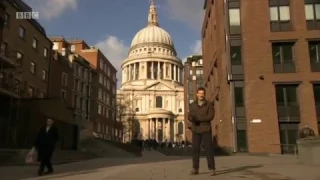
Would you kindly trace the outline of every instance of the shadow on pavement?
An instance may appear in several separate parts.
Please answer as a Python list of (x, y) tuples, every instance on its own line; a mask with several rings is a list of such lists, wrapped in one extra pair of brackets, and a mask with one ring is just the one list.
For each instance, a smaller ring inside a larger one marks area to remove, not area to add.
[(154, 158), (149, 157), (145, 158), (146, 157), (134, 158), (101, 158), (78, 162), (68, 164), (54, 165), (55, 170), (54, 174), (40, 177), (37, 176), (37, 166), (24, 166), (10, 167), (6, 170), (4, 169), (0, 170), (0, 176), (6, 175), (7, 179), (8, 180), (34, 179), (52, 179), (65, 177), (90, 173), (97, 172), (102, 168), (106, 168), (116, 166), (126, 165), (141, 164), (172, 161), (190, 159), (189, 157), (172, 157), (163, 156), (161, 157), (152, 157)]
[(263, 167), (263, 165), (253, 165), (249, 166), (243, 166), (235, 168), (228, 169), (222, 170), (216, 172), (216, 175), (220, 175), (230, 173), (242, 171), (250, 169), (259, 168)]

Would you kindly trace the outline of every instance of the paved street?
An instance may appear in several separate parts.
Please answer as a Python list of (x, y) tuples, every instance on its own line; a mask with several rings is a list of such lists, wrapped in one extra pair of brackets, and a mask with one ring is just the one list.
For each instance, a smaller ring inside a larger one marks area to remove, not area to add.
[(118, 158), (98, 159), (69, 164), (57, 165), (55, 174), (50, 176), (36, 177), (36, 167), (32, 166), (11, 167), (2, 167), (0, 170), (0, 177), (5, 177), (5, 180), (28, 179), (39, 179), (74, 180), (85, 180), (89, 179), (96, 180), (163, 180), (190, 180), (194, 179), (201, 180), (213, 179), (218, 180), (300, 180), (319, 180), (320, 176), (319, 167), (312, 167), (299, 164), (295, 158), (282, 156), (268, 157), (245, 156), (217, 157), (217, 176), (210, 177), (206, 168), (206, 164), (205, 159), (202, 159), (201, 164), (202, 165), (200, 174), (196, 176), (189, 176), (188, 173), (190, 169), (191, 161), (188, 159), (176, 157), (155, 156), (155, 154), (150, 154), (142, 158), (120, 159)]

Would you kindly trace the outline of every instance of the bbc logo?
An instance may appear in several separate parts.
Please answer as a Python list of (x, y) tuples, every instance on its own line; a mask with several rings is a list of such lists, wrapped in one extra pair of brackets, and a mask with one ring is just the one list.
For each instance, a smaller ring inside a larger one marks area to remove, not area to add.
[(16, 19), (38, 19), (39, 17), (39, 12), (16, 12)]

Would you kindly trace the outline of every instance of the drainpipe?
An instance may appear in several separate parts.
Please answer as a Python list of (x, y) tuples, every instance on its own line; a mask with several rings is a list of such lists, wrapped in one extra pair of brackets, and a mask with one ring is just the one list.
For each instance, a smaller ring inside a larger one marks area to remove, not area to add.
[(237, 126), (235, 120), (235, 115), (234, 96), (234, 83), (232, 80), (232, 70), (230, 54), (230, 50), (229, 31), (229, 9), (228, 5), (227, 0), (224, 0), (224, 4), (225, 20), (225, 31), (226, 37), (225, 35), (226, 41), (226, 47), (227, 61), (227, 65), (228, 81), (230, 90), (230, 94), (231, 104), (230, 102), (231, 108), (231, 112), (232, 130), (233, 134), (232, 138), (233, 148), (233, 152), (237, 152)]
[(53, 58), (53, 54), (54, 50), (51, 48), (53, 48), (53, 44), (50, 40), (51, 43), (49, 44), (51, 44), (48, 50), (49, 55), (48, 56), (49, 60), (48, 58), (49, 62), (48, 70), (47, 85), (47, 90), (46, 94), (47, 93), (45, 98), (48, 98), (49, 97), (50, 89), (50, 80), (52, 71), (51, 69), (51, 65)]

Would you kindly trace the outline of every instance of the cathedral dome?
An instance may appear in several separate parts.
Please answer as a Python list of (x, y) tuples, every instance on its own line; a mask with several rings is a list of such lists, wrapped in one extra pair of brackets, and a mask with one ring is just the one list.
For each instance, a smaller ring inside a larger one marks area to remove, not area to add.
[(168, 32), (167, 32), (159, 26), (158, 20), (158, 16), (154, 2), (153, 0), (152, 3), (149, 9), (148, 21), (148, 25), (144, 28), (139, 31), (134, 37), (131, 44), (131, 49), (133, 49), (139, 46), (143, 46), (146, 45), (150, 46), (157, 45), (167, 46), (169, 48), (174, 48), (174, 44), (172, 39)]
[(174, 45), (173, 41), (171, 37), (168, 32), (158, 26), (152, 25), (148, 25), (148, 26), (140, 30), (135, 36), (132, 41), (131, 46), (132, 47), (143, 44), (150, 43), (166, 45), (171, 46), (173, 47)]

